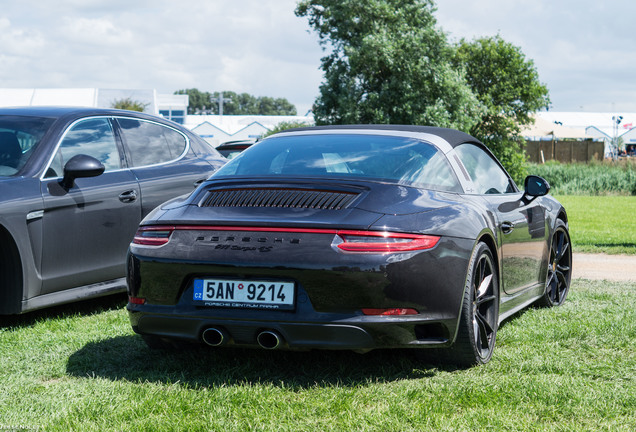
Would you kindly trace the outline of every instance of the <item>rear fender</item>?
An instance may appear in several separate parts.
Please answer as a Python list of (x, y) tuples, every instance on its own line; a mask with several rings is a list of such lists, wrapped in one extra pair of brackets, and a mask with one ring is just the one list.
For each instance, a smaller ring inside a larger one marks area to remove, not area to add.
[(389, 231), (404, 232), (404, 231), (416, 233), (477, 240), (484, 230), (492, 228), (491, 224), (477, 211), (470, 206), (462, 205), (453, 205), (434, 210), (423, 212), (404, 215), (385, 215), (378, 220), (372, 225), (371, 229), (380, 229)]

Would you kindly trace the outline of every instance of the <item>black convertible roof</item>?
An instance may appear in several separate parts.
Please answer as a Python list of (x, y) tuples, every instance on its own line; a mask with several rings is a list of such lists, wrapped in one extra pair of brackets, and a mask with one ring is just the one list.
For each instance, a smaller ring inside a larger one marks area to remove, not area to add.
[(289, 129), (280, 132), (312, 131), (321, 130), (375, 130), (420, 133), (436, 135), (448, 142), (453, 148), (464, 143), (470, 142), (482, 144), (479, 140), (468, 134), (458, 130), (446, 128), (428, 126), (408, 125), (372, 124), (361, 124), (359, 125), (341, 125), (319, 126)]

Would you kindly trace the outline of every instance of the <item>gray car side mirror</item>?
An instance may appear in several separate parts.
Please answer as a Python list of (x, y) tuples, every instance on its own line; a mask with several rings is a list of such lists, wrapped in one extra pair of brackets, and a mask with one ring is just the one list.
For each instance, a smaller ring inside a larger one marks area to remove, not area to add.
[(73, 187), (75, 179), (78, 178), (95, 177), (101, 175), (105, 170), (105, 166), (95, 158), (91, 156), (83, 154), (79, 154), (72, 157), (64, 166), (64, 176), (60, 183), (66, 189)]

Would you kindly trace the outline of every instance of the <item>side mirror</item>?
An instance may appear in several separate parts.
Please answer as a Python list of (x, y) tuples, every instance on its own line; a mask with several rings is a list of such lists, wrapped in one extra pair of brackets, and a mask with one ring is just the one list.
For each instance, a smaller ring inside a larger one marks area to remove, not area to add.
[(83, 154), (79, 154), (72, 157), (64, 166), (64, 175), (61, 184), (65, 189), (69, 189), (73, 187), (76, 178), (80, 178), (95, 177), (101, 175), (105, 170), (104, 165), (94, 157)]
[(535, 197), (547, 195), (550, 190), (550, 185), (546, 180), (541, 177), (533, 175), (530, 175), (525, 178), (524, 188), (525, 190), (525, 194), (531, 197)]

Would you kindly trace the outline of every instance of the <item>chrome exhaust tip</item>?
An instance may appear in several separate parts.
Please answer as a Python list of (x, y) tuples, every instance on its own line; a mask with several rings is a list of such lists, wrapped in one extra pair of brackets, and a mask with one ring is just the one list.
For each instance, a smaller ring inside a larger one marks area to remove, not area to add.
[(222, 345), (227, 342), (227, 334), (223, 330), (216, 328), (209, 328), (204, 330), (201, 337), (204, 343), (210, 346), (217, 347)]
[(282, 343), (282, 338), (276, 331), (267, 330), (258, 334), (257, 339), (258, 343), (262, 348), (271, 350), (279, 348)]

